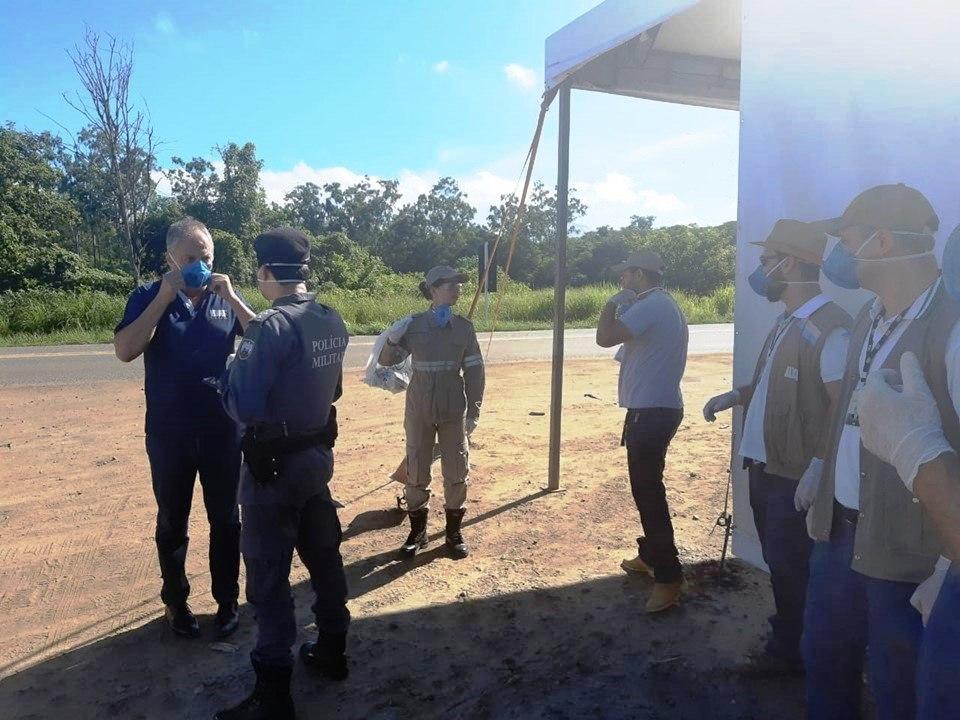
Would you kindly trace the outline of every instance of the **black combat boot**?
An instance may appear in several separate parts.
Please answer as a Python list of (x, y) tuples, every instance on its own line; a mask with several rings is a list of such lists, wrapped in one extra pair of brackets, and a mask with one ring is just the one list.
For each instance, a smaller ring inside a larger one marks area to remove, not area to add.
[(218, 712), (213, 720), (295, 720), (295, 712), (292, 698), (290, 693), (291, 667), (264, 666), (254, 661), (253, 664), (257, 677), (256, 685), (251, 695), (235, 707)]
[(317, 642), (305, 642), (300, 649), (300, 657), (305, 666), (331, 680), (338, 681), (346, 680), (349, 673), (345, 651), (346, 647), (346, 633), (339, 633), (331, 634), (319, 632)]
[(201, 633), (198, 621), (192, 612), (188, 604), (184, 603), (175, 605), (167, 605), (165, 608), (165, 617), (168, 624), (172, 631), (177, 635), (182, 637), (193, 638), (199, 637)]
[(446, 509), (446, 535), (445, 542), (454, 558), (461, 559), (469, 556), (469, 549), (464, 540), (461, 530), (461, 524), (466, 510), (462, 508), (460, 509)]
[(410, 521), (411, 529), (407, 539), (399, 551), (400, 558), (410, 558), (414, 557), (418, 550), (426, 546), (428, 541), (427, 536), (427, 522), (429, 509), (425, 507), (418, 510), (410, 511), (408, 513)]

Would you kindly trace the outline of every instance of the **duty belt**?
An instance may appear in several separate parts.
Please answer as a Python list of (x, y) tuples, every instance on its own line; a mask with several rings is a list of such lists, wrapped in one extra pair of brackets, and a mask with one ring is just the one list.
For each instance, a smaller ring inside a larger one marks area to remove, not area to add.
[(286, 456), (314, 447), (334, 448), (338, 432), (335, 406), (331, 406), (327, 425), (319, 431), (294, 435), (288, 433), (285, 423), (270, 425), (259, 425), (248, 428), (241, 441), (244, 460), (256, 481), (265, 484), (276, 480), (283, 471), (283, 463)]

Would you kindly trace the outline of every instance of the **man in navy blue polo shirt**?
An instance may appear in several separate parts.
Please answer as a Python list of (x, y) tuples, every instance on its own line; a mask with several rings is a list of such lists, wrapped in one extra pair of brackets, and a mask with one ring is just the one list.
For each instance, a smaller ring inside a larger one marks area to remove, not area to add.
[(212, 236), (204, 225), (191, 217), (170, 225), (166, 240), (169, 270), (159, 281), (139, 287), (129, 296), (123, 318), (115, 329), (114, 344), (117, 357), (127, 363), (144, 354), (146, 409), (146, 447), (158, 509), (156, 539), (162, 578), (161, 598), (166, 607), (166, 619), (175, 633), (187, 637), (199, 636), (199, 626), (187, 603), (190, 587), (184, 570), (188, 541), (187, 529), (195, 481), (198, 473), (210, 528), (210, 565), (213, 595), (218, 604), (216, 619), (218, 637), (226, 637), (238, 627), (239, 521), (237, 489), (241, 459), (238, 428), (223, 411), (217, 391), (203, 382), (203, 378), (220, 376), (237, 338), (254, 314), (235, 291), (228, 276), (210, 272), (214, 261)]

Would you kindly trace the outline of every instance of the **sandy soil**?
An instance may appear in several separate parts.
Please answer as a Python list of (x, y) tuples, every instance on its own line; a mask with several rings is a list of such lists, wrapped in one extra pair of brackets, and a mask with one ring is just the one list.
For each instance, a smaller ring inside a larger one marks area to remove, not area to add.
[[(723, 505), (730, 431), (727, 421), (708, 426), (698, 414), (707, 396), (730, 386), (730, 357), (692, 357), (683, 386), (689, 410), (668, 458), (667, 481), (681, 552), (692, 584), (682, 606), (656, 618), (641, 612), (652, 581), (623, 575), (618, 561), (634, 553), (639, 522), (629, 493), (623, 451), (618, 446), (621, 411), (615, 407), (616, 366), (608, 361), (571, 362), (566, 371), (562, 493), (545, 493), (549, 365), (530, 363), (489, 367), (488, 398), (472, 456), (473, 468), (465, 533), (474, 553), (456, 563), (442, 550), (442, 506), (435, 496), (431, 518), (435, 541), (411, 563), (396, 562), (393, 553), (407, 532), (394, 506), (398, 486), (386, 481), (402, 446), (402, 398), (371, 389), (350, 378), (340, 407), (341, 427), (333, 492), (343, 501), (344, 557), (352, 594), (351, 679), (340, 685), (323, 684), (297, 668), (293, 684), (301, 718), (800, 718), (803, 692), (796, 680), (745, 684), (730, 671), (761, 640), (771, 604), (765, 575), (736, 561), (717, 574), (723, 531), (710, 532)], [(253, 617), (244, 605), (242, 630), (227, 643), (212, 642), (205, 517), (196, 496), (188, 570), (206, 636), (197, 642), (172, 638), (161, 621), (153, 531), (154, 509), (143, 445), (141, 385), (137, 383), (103, 383), (90, 386), (0, 391), (0, 670), (0, 718), (204, 718), (242, 695), (252, 681), (247, 656), (255, 635)], [(293, 570), (301, 639), (309, 639), (309, 586), (298, 562)]]

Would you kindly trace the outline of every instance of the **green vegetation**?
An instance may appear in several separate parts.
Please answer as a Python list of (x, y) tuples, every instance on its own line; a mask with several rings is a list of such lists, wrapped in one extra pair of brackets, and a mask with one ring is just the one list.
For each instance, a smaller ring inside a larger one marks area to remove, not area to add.
[[(0, 346), (53, 345), (111, 342), (113, 329), (123, 312), (126, 297), (95, 291), (30, 291), (0, 293)], [(364, 291), (330, 289), (319, 292), (320, 300), (340, 310), (352, 334), (377, 334), (403, 314), (422, 311), (426, 303), (415, 294), (415, 283), (411, 280), (408, 288), (377, 294)], [(503, 296), (497, 330), (545, 329), (553, 326), (553, 289), (532, 289), (516, 283)], [(732, 322), (733, 288), (726, 286), (707, 296), (695, 296), (675, 290), (675, 295), (690, 324)], [(570, 327), (592, 327), (604, 303), (617, 289), (611, 285), (574, 288), (568, 289), (566, 321)], [(488, 331), (492, 324), (496, 296), (491, 294), (488, 307), (481, 300), (474, 318), (478, 330)], [(256, 310), (265, 309), (269, 304), (255, 288), (245, 288), (240, 291)], [(457, 308), (465, 315), (473, 294), (472, 289), (467, 287)]]

